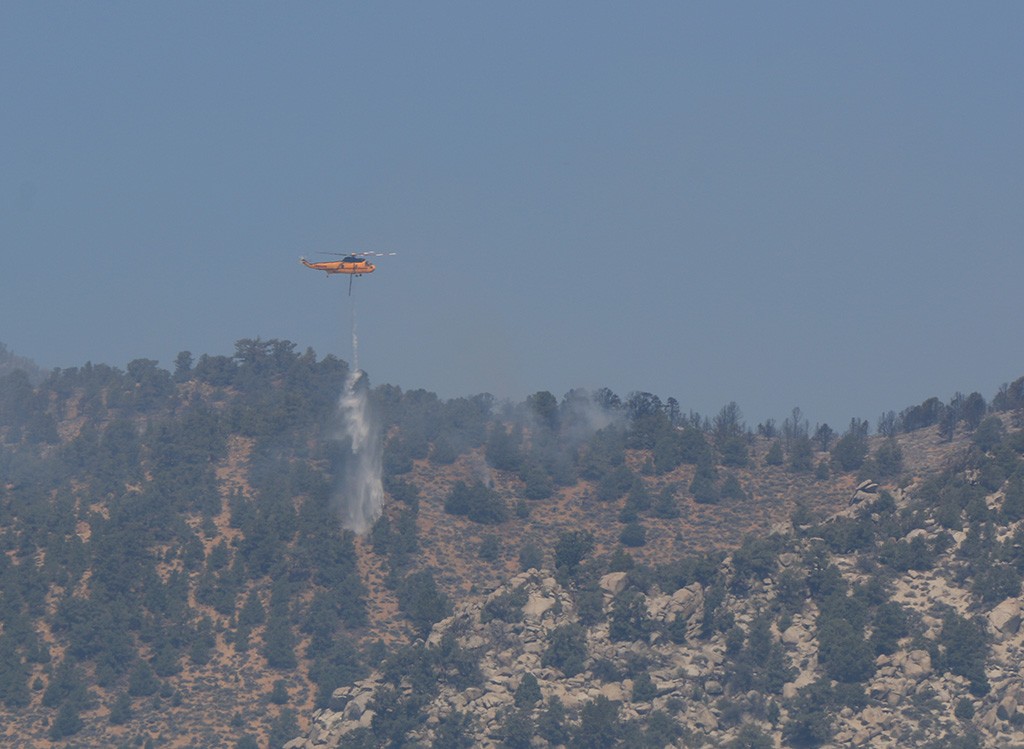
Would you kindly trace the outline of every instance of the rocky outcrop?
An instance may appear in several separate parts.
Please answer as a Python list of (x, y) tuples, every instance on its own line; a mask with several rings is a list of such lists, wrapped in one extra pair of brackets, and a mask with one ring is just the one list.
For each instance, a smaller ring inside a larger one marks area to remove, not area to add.
[[(656, 633), (680, 616), (686, 623), (687, 639), (681, 646), (660, 635), (636, 642), (612, 642), (607, 621), (588, 628), (586, 670), (569, 678), (543, 661), (552, 630), (578, 620), (573, 597), (547, 572), (534, 570), (516, 576), (481, 601), (460, 607), (452, 616), (436, 624), (425, 645), (434, 649), (454, 633), (460, 646), (480, 653), (480, 685), (461, 690), (443, 684), (411, 739), (429, 746), (445, 717), (457, 712), (471, 716), (479, 747), (501, 747), (502, 724), (513, 709), (516, 690), (526, 673), (535, 677), (544, 701), (556, 696), (571, 715), (600, 697), (618, 704), (622, 721), (641, 720), (655, 710), (671, 713), (678, 724), (719, 746), (737, 735), (736, 717), (730, 717), (739, 698), (727, 684), (724, 634), (718, 633), (705, 641), (698, 637), (705, 591), (696, 583), (667, 594), (650, 590), (644, 605)], [(964, 728), (953, 710), (961, 700), (971, 702), (976, 717), (972, 722), (986, 746), (1004, 746), (1023, 742), (1024, 680), (1017, 667), (1024, 655), (1024, 631), (1020, 629), (1021, 601), (1010, 598), (992, 609), (986, 618), (997, 642), (988, 675), (993, 690), (983, 698), (972, 697), (967, 680), (936, 668), (931, 653), (906, 638), (894, 653), (876, 658), (874, 675), (863, 685), (869, 703), (858, 710), (845, 708), (836, 716), (832, 746), (871, 747), (899, 746), (908, 735), (937, 741)], [(378, 672), (333, 694), (332, 708), (315, 712), (308, 733), (288, 743), (287, 749), (329, 749), (339, 746), (348, 732), (374, 726), (373, 701), (383, 682)], [(771, 635), (783, 648), (794, 675), (771, 700), (780, 706), (777, 724), (744, 715), (783, 746), (781, 728), (801, 690), (821, 679), (813, 604), (808, 605), (785, 630)], [(895, 588), (905, 601), (917, 601), (916, 594), (924, 593), (924, 600), (964, 609), (970, 595), (946, 582), (942, 585), (918, 572), (899, 580)], [(770, 578), (754, 594), (725, 601), (737, 625), (746, 627), (776, 593)], [(519, 590), (525, 601), (513, 622), (481, 619), (487, 602)], [(653, 692), (634, 698), (634, 681), (624, 676), (627, 664), (639, 658), (649, 664)], [(622, 592), (624, 576), (602, 577), (606, 614), (611, 611), (613, 589)], [(598, 672), (597, 663), (611, 664), (619, 670), (613, 677)], [(932, 627), (922, 633), (926, 640), (937, 635)], [(546, 746), (544, 739), (534, 738), (534, 747)]]
[[(587, 670), (570, 678), (542, 661), (553, 629), (578, 621), (573, 597), (546, 571), (531, 570), (516, 576), (481, 601), (462, 606), (453, 615), (435, 625), (425, 645), (437, 649), (445, 638), (456, 631), (459, 646), (480, 652), (481, 686), (459, 690), (443, 684), (414, 738), (429, 744), (442, 718), (456, 711), (470, 715), (481, 737), (478, 746), (499, 746), (501, 719), (513, 706), (515, 692), (525, 674), (534, 675), (544, 700), (557, 696), (570, 712), (600, 697), (619, 703), (624, 719), (636, 718), (675, 702), (687, 702), (685, 719), (712, 732), (719, 723), (709, 703), (691, 701), (695, 689), (701, 689), (712, 697), (722, 695), (723, 687), (713, 678), (721, 658), (716, 647), (694, 649), (680, 648), (662, 637), (658, 643), (610, 641), (607, 622), (589, 629)], [(373, 724), (373, 700), (382, 683), (381, 673), (377, 672), (357, 683), (334, 691), (331, 709), (318, 710), (306, 735), (289, 742), (289, 749), (336, 747), (347, 733)], [(703, 590), (697, 583), (666, 595), (657, 593), (646, 598), (647, 613), (652, 622), (665, 623), (681, 618), (695, 635), (703, 602)], [(639, 654), (656, 664), (649, 670), (654, 692), (634, 701), (633, 680), (624, 677), (606, 681), (589, 669), (598, 660), (621, 666)], [(512, 622), (487, 620), (483, 613), (487, 603), (514, 592), (524, 594), (525, 602)], [(626, 575), (613, 573), (602, 578), (606, 611), (610, 608), (614, 592), (622, 593)]]
[[(456, 646), (479, 656), (479, 679), (469, 688), (441, 682), (408, 740), (429, 747), (450, 715), (468, 715), (477, 747), (499, 747), (524, 677), (533, 676), (543, 701), (558, 698), (574, 726), (586, 707), (602, 699), (617, 705), (620, 724), (643, 725), (653, 715), (669, 716), (681, 732), (675, 746), (706, 744), (727, 747), (748, 726), (780, 747), (809, 693), (823, 686), (848, 697), (829, 714), (829, 747), (943, 746), (954, 737), (972, 734), (982, 747), (1024, 745), (1024, 601), (1018, 596), (984, 604), (964, 576), (959, 550), (970, 538), (966, 531), (947, 531), (931, 517), (919, 517), (896, 534), (853, 552), (827, 554), (828, 563), (856, 595), (863, 595), (880, 564), (875, 552), (885, 544), (942, 549), (940, 557), (930, 567), (886, 574), (885, 595), (912, 619), (914, 624), (895, 641), (870, 652), (868, 674), (850, 685), (830, 680), (819, 636), (825, 603), (782, 601), (794, 580), (805, 580), (822, 564), (824, 537), (862, 519), (880, 522), (870, 504), (880, 497), (879, 485), (866, 481), (857, 488), (855, 503), (813, 533), (786, 536), (770, 567), (742, 585), (729, 585), (740, 559), (726, 559), (715, 589), (695, 582), (668, 592), (647, 581), (641, 591), (628, 572), (611, 572), (600, 577), (592, 591), (602, 599), (603, 617), (585, 629), (585, 656), (579, 672), (568, 676), (545, 659), (555, 630), (580, 622), (577, 594), (560, 584), (551, 572), (535, 569), (519, 574), (481, 599), (461, 605), (451, 616), (435, 625), (424, 645), (428, 650)], [(375, 728), (375, 701), (386, 679), (376, 673), (334, 693), (331, 708), (315, 712), (309, 732), (287, 744), (289, 749), (334, 748), (355, 730)], [(969, 673), (949, 659), (943, 629), (952, 615), (978, 624), (972, 636), (985, 641), (984, 674)], [(762, 652), (771, 652), (785, 680), (760, 693), (741, 686), (744, 668), (755, 670), (766, 664), (739, 664), (736, 645), (750, 639), (759, 620)], [(625, 601), (646, 624), (636, 639), (610, 636)], [(909, 512), (910, 493), (894, 490), (899, 512)], [(717, 606), (714, 627), (706, 627), (707, 606)], [(869, 619), (862, 634), (866, 641), (880, 624)], [(514, 609), (495, 618), (494, 609), (515, 600)], [(1011, 538), (1023, 521), (1001, 530), (1002, 538)], [(524, 709), (536, 719), (543, 702)], [(536, 735), (531, 744), (539, 749), (550, 744)], [(763, 613), (772, 612), (766, 627)]]

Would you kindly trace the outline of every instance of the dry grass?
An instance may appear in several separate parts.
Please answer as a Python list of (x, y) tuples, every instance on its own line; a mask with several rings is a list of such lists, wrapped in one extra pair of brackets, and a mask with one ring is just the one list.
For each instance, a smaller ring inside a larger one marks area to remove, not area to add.
[[(408, 477), (421, 491), (417, 527), (420, 552), (414, 561), (416, 569), (431, 568), (440, 587), (455, 601), (489, 592), (518, 570), (518, 551), (529, 541), (543, 550), (550, 565), (555, 541), (561, 532), (585, 528), (594, 534), (598, 556), (616, 550), (622, 526), (617, 518), (625, 499), (600, 503), (588, 481), (560, 490), (548, 500), (528, 501), (529, 517), (520, 520), (513, 511), (524, 484), (513, 474), (490, 470), (492, 485), (509, 506), (510, 520), (497, 527), (481, 526), (444, 512), (443, 503), (455, 482), (480, 479), (484, 460), (477, 450), (444, 467), (419, 460)], [(285, 707), (296, 711), (303, 729), (312, 714), (314, 691), (302, 660), (298, 670), (284, 675), (268, 668), (260, 652), (262, 629), (253, 630), (249, 651), (238, 653), (226, 638), (230, 621), (193, 601), (197, 611), (210, 617), (218, 634), (210, 662), (198, 667), (183, 659), (183, 672), (173, 680), (181, 703), (157, 696), (135, 700), (133, 718), (124, 726), (111, 726), (106, 719), (117, 692), (95, 689), (95, 707), (82, 714), (87, 727), (73, 738), (75, 746), (117, 746), (138, 738), (152, 737), (159, 745), (175, 747), (231, 746), (242, 733), (253, 733), (264, 743), (268, 724), (281, 708), (266, 702), (275, 680), (285, 678), (291, 700)], [(696, 504), (686, 490), (693, 476), (693, 466), (683, 466), (664, 476), (644, 476), (653, 499), (669, 483), (679, 486), (680, 517), (672, 520), (643, 517), (648, 543), (629, 552), (639, 562), (654, 565), (687, 554), (736, 548), (748, 534), (764, 534), (788, 519), (799, 503), (824, 516), (847, 507), (858, 480), (845, 474), (824, 481), (763, 464), (768, 442), (758, 439), (753, 446), (750, 466), (733, 471), (749, 498), (712, 505)], [(412, 631), (400, 613), (394, 592), (387, 585), (387, 559), (374, 553), (367, 539), (356, 539), (359, 574), (367, 591), (368, 627), (354, 634), (364, 643), (379, 639), (392, 646), (409, 640)], [(232, 436), (227, 458), (216, 470), (223, 492), (222, 510), (214, 519), (218, 536), (204, 540), (207, 553), (220, 538), (231, 544), (240, 533), (229, 525), (228, 497), (235, 489), (252, 496), (246, 477), (252, 441)], [(950, 443), (941, 442), (934, 428), (899, 437), (906, 463), (914, 472), (900, 480), (903, 484), (944, 467), (966, 444), (963, 436)], [(37, 690), (29, 708), (5, 715), (0, 735), (5, 746), (51, 747), (46, 737), (52, 710), (41, 707), (42, 690)], [(494, 562), (483, 561), (478, 551), (485, 535), (496, 535), (502, 551)], [(56, 663), (60, 658), (60, 644), (47, 629), (39, 634), (50, 646)], [(634, 451), (627, 458), (637, 471), (649, 456)], [(45, 688), (48, 677), (44, 667), (34, 665), (30, 682), (38, 677)], [(394, 517), (403, 508), (399, 503), (388, 503), (384, 510)], [(78, 527), (78, 534), (88, 539), (89, 527)]]

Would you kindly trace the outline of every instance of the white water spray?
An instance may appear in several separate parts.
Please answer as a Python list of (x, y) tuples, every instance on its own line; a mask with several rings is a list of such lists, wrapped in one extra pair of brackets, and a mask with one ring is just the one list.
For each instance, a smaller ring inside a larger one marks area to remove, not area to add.
[(350, 311), (352, 334), (353, 364), (353, 371), (358, 373), (360, 371), (359, 364), (358, 339), (356, 320), (356, 311), (354, 299), (350, 296)]
[(356, 369), (347, 377), (344, 390), (339, 400), (338, 407), (341, 416), (342, 436), (351, 439), (351, 455), (346, 462), (343, 474), (341, 505), (343, 527), (360, 535), (366, 533), (382, 513), (384, 494), (382, 482), (382, 443), (377, 426), (369, 411), (367, 387), (363, 381), (364, 373)]
[(351, 454), (344, 465), (340, 501), (340, 507), (343, 527), (361, 535), (367, 532), (382, 513), (384, 494), (382, 482), (382, 457), (383, 447), (378, 425), (369, 408), (367, 383), (364, 378), (365, 374), (359, 368), (355, 305), (353, 300), (351, 307), (353, 356), (354, 367), (346, 379), (344, 389), (338, 402), (338, 412), (340, 416), (340, 432), (338, 439), (351, 439)]

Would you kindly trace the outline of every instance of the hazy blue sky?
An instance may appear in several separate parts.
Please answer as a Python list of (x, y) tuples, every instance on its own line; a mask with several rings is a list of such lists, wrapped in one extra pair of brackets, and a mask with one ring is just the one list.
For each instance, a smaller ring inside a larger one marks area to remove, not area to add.
[(455, 396), (485, 391), (517, 399), (543, 388), (560, 396), (572, 387), (649, 391), (709, 414), (735, 399), (751, 424), (801, 406), (808, 418), (836, 425), (960, 390), (992, 396), (999, 384), (1024, 374), (1021, 328), (1024, 251), (1024, 3), (517, 2), (343, 3), (172, 2), (50, 3), (5, 1), (0, 11), (0, 342), (48, 367), (153, 358), (169, 369), (177, 352), (230, 354), (239, 337), (283, 338), (352, 360), (347, 282), (299, 266), (299, 254), (366, 249), (398, 251), (354, 287), (361, 364), (373, 380)]

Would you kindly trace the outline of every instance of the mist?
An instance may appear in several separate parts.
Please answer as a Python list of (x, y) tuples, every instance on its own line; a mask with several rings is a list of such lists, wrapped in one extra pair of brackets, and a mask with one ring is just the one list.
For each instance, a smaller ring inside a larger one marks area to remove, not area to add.
[(377, 420), (373, 418), (368, 401), (368, 388), (364, 372), (357, 369), (348, 375), (337, 408), (340, 421), (338, 440), (350, 439), (351, 453), (343, 465), (340, 490), (336, 501), (341, 517), (343, 527), (360, 535), (365, 534), (381, 515), (384, 497), (382, 481), (382, 461), (383, 445)]

